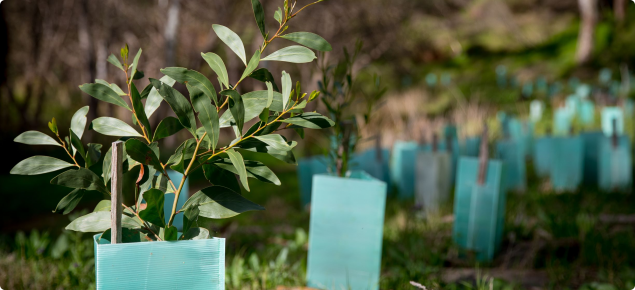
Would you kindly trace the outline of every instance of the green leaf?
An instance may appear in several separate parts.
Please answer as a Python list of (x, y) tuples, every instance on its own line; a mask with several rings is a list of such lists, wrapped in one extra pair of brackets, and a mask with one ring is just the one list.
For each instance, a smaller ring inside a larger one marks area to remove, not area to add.
[(157, 189), (151, 189), (143, 193), (143, 197), (146, 201), (147, 207), (138, 214), (144, 220), (156, 225), (163, 227), (165, 226), (164, 203), (164, 193)]
[(293, 128), (294, 132), (295, 131), (303, 140), (305, 135), (304, 132), (304, 128)]
[(307, 48), (303, 46), (294, 45), (292, 46), (286, 47), (274, 52), (261, 60), (264, 61), (280, 61), (294, 63), (307, 63), (313, 61), (316, 57), (314, 52)]
[(199, 207), (192, 207), (183, 212), (183, 232), (188, 232), (191, 227), (195, 224), (197, 224), (199, 213), (200, 212), (198, 208)]
[(76, 112), (71, 119), (71, 126), (70, 124), (71, 129), (77, 136), (80, 140), (82, 138), (85, 128), (87, 120), (86, 116), (89, 110), (89, 106), (85, 106), (76, 111)]
[[(244, 118), (244, 122), (247, 122), (259, 116), (259, 115), (266, 106), (268, 99), (268, 90), (262, 90), (260, 91), (255, 91), (247, 93), (242, 95), (242, 99), (245, 110)], [(273, 92), (273, 99), (272, 103), (270, 107), (270, 111), (281, 112), (282, 110), (282, 95), (277, 92)], [(226, 111), (220, 118), (220, 127), (222, 128), (230, 126), (232, 122), (235, 122), (232, 115), (230, 111)]]
[(290, 98), (292, 87), (292, 81), (290, 75), (284, 71), (283, 70), (281, 79), (282, 89), (282, 108), (286, 108)]
[(112, 64), (118, 68), (122, 70), (124, 70), (123, 66), (119, 60), (114, 54), (110, 54), (110, 55), (107, 59), (108, 62)]
[(111, 209), (111, 200), (101, 200), (96, 206), (93, 212), (104, 211), (108, 211), (108, 213)]
[[(257, 68), (260, 61), (260, 57), (261, 53), (259, 49), (258, 48), (250, 60), (247, 66), (240, 79), (241, 81), (248, 76)], [(259, 1), (257, 0), (251, 0), (254, 1)]]
[(103, 84), (95, 83), (89, 83), (78, 86), (81, 90), (95, 98), (124, 108), (130, 111), (131, 110), (127, 103), (114, 91), (110, 87)]
[(196, 122), (192, 108), (190, 102), (179, 92), (175, 89), (171, 87), (164, 85), (155, 79), (149, 79), (158, 90), (159, 88), (159, 92), (164, 99), (170, 106), (177, 116), (181, 124), (189, 131), (195, 136), (196, 126)]
[(308, 32), (296, 32), (280, 36), (282, 38), (293, 41), (300, 44), (319, 51), (331, 51), (332, 49), (331, 45), (323, 38), (316, 34)]
[(55, 171), (69, 167), (75, 166), (75, 165), (59, 159), (51, 157), (45, 156), (33, 156), (21, 161), (17, 164), (11, 169), (10, 174), (25, 175), (35, 175), (47, 173)]
[(92, 190), (107, 194), (109, 193), (99, 176), (98, 176), (90, 170), (85, 168), (80, 168), (77, 170), (69, 170), (60, 174), (52, 179), (49, 183), (56, 185), (79, 189)]
[(107, 82), (107, 81), (100, 79), (95, 79), (95, 83), (99, 83), (108, 86), (116, 93), (120, 96), (127, 96), (127, 94), (117, 85), (113, 83), (112, 84)]
[(125, 142), (126, 154), (132, 159), (142, 164), (147, 165), (151, 165), (158, 171), (164, 171), (158, 158), (153, 150), (149, 146), (137, 139), (130, 139)]
[(237, 34), (228, 28), (222, 25), (214, 24), (212, 27), (215, 32), (222, 41), (228, 46), (229, 46), (232, 51), (234, 51), (243, 62), (246, 66), (246, 56), (243, 42)]
[[(277, 150), (269, 146), (259, 146), (244, 148), (240, 148), (249, 151), (266, 154), (271, 156), (284, 162), (290, 164), (297, 165), (297, 162), (293, 153), (293, 151), (285, 151)], [(291, 144), (292, 146), (293, 142), (287, 142)]]
[(259, 118), (261, 121), (262, 122), (267, 122), (267, 121), (269, 117), (269, 108), (265, 107), (261, 113), (260, 112)]
[(138, 132), (125, 122), (115, 118), (107, 117), (100, 117), (92, 121), (92, 128), (99, 133), (110, 136), (135, 137), (143, 137)]
[(292, 150), (294, 146), (290, 146), (285, 139), (283, 139), (281, 135), (277, 134), (269, 134), (271, 135), (257, 136), (251, 137), (257, 139), (268, 145), (272, 148), (276, 150), (283, 151), (287, 151)]
[(277, 7), (279, 8), (275, 11), (274, 15), (274, 19), (279, 23), (282, 24), (282, 18), (283, 16), (282, 11), (280, 7)]
[(183, 84), (187, 83), (198, 88), (200, 90), (204, 92), (208, 97), (211, 100), (218, 106), (218, 103), (215, 89), (212, 83), (205, 76), (198, 72), (193, 70), (189, 70), (185, 68), (177, 67), (171, 67), (162, 69), (161, 68), (161, 72), (169, 76), (178, 82)]
[(242, 134), (242, 130), (244, 125), (245, 119), (245, 107), (243, 102), (242, 97), (237, 91), (233, 90), (225, 90), (220, 92), (221, 95), (225, 95), (229, 96), (229, 110), (240, 133)]
[[(202, 166), (204, 173), (205, 178), (213, 185), (222, 186), (230, 189), (236, 192), (240, 193), (241, 189), (235, 174), (231, 171), (225, 170), (218, 167), (212, 163), (203, 163)], [(231, 165), (231, 161), (230, 160), (228, 164)], [(235, 172), (235, 167), (231, 166), (233, 167)]]
[(335, 124), (332, 120), (318, 113), (311, 112), (307, 112), (281, 121), (286, 123), (293, 124), (292, 128), (296, 126), (301, 127), (312, 129), (320, 129), (332, 127)]
[(199, 240), (208, 239), (210, 238), (210, 234), (208, 230), (204, 228), (197, 227), (195, 228), (190, 228), (186, 233), (182, 239), (185, 240)]
[(52, 118), (52, 119), (48, 124), (49, 129), (56, 135), (58, 135), (58, 129), (57, 124), (55, 118)]
[(71, 143), (74, 149), (78, 150), (83, 159), (85, 160), (86, 164), (86, 168), (90, 167), (90, 163), (87, 159), (86, 154), (86, 152), (83, 145), (80, 140), (75, 133), (71, 130), (69, 130), (69, 134)]
[[(123, 243), (130, 243), (147, 242), (148, 240), (147, 241), (148, 236), (138, 230), (130, 229), (126, 228), (122, 228), (121, 234), (122, 242)], [(100, 238), (108, 241), (111, 242), (111, 229), (107, 229), (109, 230), (104, 231)]]
[(140, 93), (140, 98), (142, 99), (147, 99), (151, 91), (154, 87), (153, 88), (152, 84), (148, 84)]
[(92, 166), (98, 162), (101, 156), (101, 152), (102, 144), (90, 143), (87, 144), (86, 155), (86, 160), (87, 166), (88, 168)]
[[(144, 110), (147, 117), (149, 118), (156, 110), (160, 105), (163, 99), (156, 88), (150, 83), (151, 88), (146, 101)], [(176, 81), (170, 77), (166, 75), (161, 78), (160, 80), (162, 83), (172, 87)]]
[(222, 59), (217, 54), (210, 52), (206, 53), (201, 53), (202, 56), (212, 69), (217, 75), (220, 81), (225, 87), (229, 87), (229, 82), (227, 70), (225, 65)]
[[(110, 229), (111, 223), (111, 211), (99, 211), (97, 212), (93, 212), (86, 215), (80, 217), (72, 221), (65, 229), (70, 230), (81, 232), (103, 232)], [(141, 224), (140, 224), (134, 219), (125, 215), (122, 215), (122, 227), (134, 229), (141, 228)]]
[(132, 66), (130, 78), (129, 82), (132, 83), (132, 80), (135, 79), (135, 75), (137, 72), (137, 68), (139, 59), (142, 53), (142, 49), (140, 48), (137, 53), (133, 61)]
[(233, 149), (226, 150), (227, 155), (228, 153), (229, 158), (236, 169), (237, 173), (239, 176), (242, 184), (244, 188), (248, 191), (250, 191), (248, 182), (247, 178), (247, 174), (243, 158), (241, 154), (237, 152)]
[(14, 143), (15, 142), (21, 143), (29, 145), (48, 145), (63, 146), (56, 141), (51, 137), (41, 132), (37, 131), (26, 131), (19, 135), (14, 139)]
[(274, 94), (271, 82), (266, 82), (267, 90), (267, 97), (266, 108), (270, 108), (273, 102), (274, 96)]
[[(263, 182), (272, 183), (276, 185), (281, 185), (280, 179), (276, 176), (274, 172), (261, 162), (257, 161), (249, 160), (245, 160), (244, 163), (248, 177), (256, 179)], [(219, 161), (214, 162), (214, 165), (221, 169), (228, 171), (234, 174), (238, 174), (238, 171), (229, 159), (224, 159)], [(227, 186), (225, 187), (232, 188)]]
[(85, 191), (80, 189), (75, 189), (72, 191), (61, 200), (60, 201), (57, 206), (53, 213), (61, 213), (65, 215), (71, 212), (77, 205), (82, 198), (83, 198)]
[(134, 114), (141, 124), (143, 125), (144, 129), (143, 129), (150, 140), (152, 139), (152, 132), (150, 124), (148, 119), (145, 113), (143, 103), (141, 102), (141, 98), (139, 93), (134, 83), (131, 83), (130, 89), (133, 108)]
[(188, 199), (181, 210), (186, 210), (193, 207), (198, 207), (200, 211), (199, 215), (203, 217), (215, 219), (222, 219), (232, 217), (247, 211), (258, 210), (264, 210), (263, 207), (246, 199), (239, 194), (227, 188), (220, 186), (212, 186), (199, 191)]
[(174, 117), (168, 116), (160, 122), (156, 129), (153, 137), (153, 141), (157, 141), (163, 138), (168, 137), (175, 134), (184, 128), (178, 119)]
[(209, 138), (211, 142), (210, 146), (214, 149), (217, 145), (220, 133), (219, 117), (216, 108), (212, 105), (210, 100), (204, 96), (203, 92), (197, 88), (187, 84), (187, 88), (190, 94), (190, 98), (195, 111), (199, 113), (198, 117), (206, 131)]
[(249, 77), (253, 78), (262, 82), (269, 82), (273, 85), (273, 89), (277, 92), (279, 92), (279, 89), (276, 84), (272, 74), (265, 68), (260, 68), (250, 73)]
[(166, 164), (175, 164), (170, 168), (183, 174), (184, 170), (184, 162), (187, 160), (192, 158), (195, 150), (196, 144), (196, 140), (192, 138), (185, 141), (178, 147), (173, 155), (169, 159)]
[(166, 228), (161, 228), (160, 233), (160, 237), (165, 241), (176, 241), (178, 236), (178, 232), (176, 227), (174, 226), (170, 226)]
[(260, 31), (262, 36), (266, 38), (266, 33), (267, 35), (265, 24), (265, 16), (263, 7), (259, 0), (251, 0), (253, 12), (254, 12), (255, 19)]

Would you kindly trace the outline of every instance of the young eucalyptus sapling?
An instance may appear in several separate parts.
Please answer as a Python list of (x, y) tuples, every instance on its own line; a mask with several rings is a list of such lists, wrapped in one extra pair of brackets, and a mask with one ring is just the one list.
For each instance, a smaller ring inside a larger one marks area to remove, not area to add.
[[(246, 67), (241, 77), (231, 83), (223, 59), (212, 51), (200, 54), (217, 76), (219, 89), (204, 75), (196, 71), (180, 67), (169, 67), (160, 70), (165, 75), (159, 79), (149, 79), (150, 84), (139, 92), (134, 81), (145, 76), (138, 68), (142, 49), (131, 59), (127, 44), (120, 52), (121, 59), (111, 54), (106, 60), (119, 69), (126, 79), (125, 91), (116, 84), (101, 80), (79, 86), (81, 90), (95, 98), (131, 111), (134, 127), (121, 120), (110, 117), (98, 117), (89, 126), (100, 134), (118, 137), (124, 142), (124, 171), (135, 183), (123, 189), (124, 199), (135, 201), (131, 204), (123, 204), (122, 226), (124, 230), (124, 242), (143, 240), (177, 240), (177, 230), (173, 224), (175, 215), (183, 214), (183, 239), (201, 239), (210, 237), (206, 229), (197, 227), (197, 217), (217, 219), (228, 218), (246, 211), (265, 209), (240, 195), (241, 186), (250, 191), (248, 177), (280, 186), (280, 180), (268, 167), (259, 161), (245, 159), (242, 153), (248, 151), (270, 155), (287, 163), (296, 164), (292, 150), (297, 142), (288, 140), (276, 132), (285, 129), (320, 129), (333, 126), (333, 121), (317, 113), (302, 111), (312, 98), (300, 93), (301, 87), (298, 82), (294, 95), (290, 75), (283, 71), (279, 88), (267, 68), (258, 68), (261, 61), (280, 61), (294, 63), (311, 63), (316, 57), (312, 50), (331, 51), (331, 45), (320, 36), (307, 32), (285, 33), (290, 20), (306, 7), (321, 1), (314, 2), (297, 10), (285, 0), (282, 8), (278, 8), (274, 16), (280, 27), (271, 37), (265, 25), (263, 8), (258, 0), (251, 0), (257, 27), (263, 36), (263, 42), (249, 59), (239, 36), (227, 27), (215, 24), (212, 28), (220, 39), (239, 57)], [(14, 141), (32, 145), (51, 145), (63, 147), (72, 162), (45, 156), (34, 156), (20, 162), (11, 170), (12, 174), (33, 175), (71, 168), (52, 179), (50, 183), (74, 189), (60, 201), (54, 212), (66, 214), (72, 211), (87, 192), (96, 191), (108, 197), (111, 165), (111, 149), (107, 151), (101, 165), (103, 174), (98, 176), (102, 144), (83, 144), (81, 140), (86, 126), (88, 107), (83, 107), (73, 115), (68, 136), (63, 137), (54, 118), (48, 125), (55, 138), (38, 131), (27, 131), (18, 136)], [(110, 229), (110, 200), (102, 200), (93, 212), (72, 221), (65, 229), (83, 232), (104, 232)], [(194, 193), (179, 210), (177, 204), (187, 177), (200, 168), (211, 186)], [(159, 140), (175, 134), (184, 129), (192, 136), (180, 145), (167, 161), (160, 160)], [(174, 112), (177, 117), (165, 117), (154, 129), (148, 120), (164, 100)], [(264, 82), (268, 90), (239, 92), (239, 84), (248, 77)], [(266, 49), (272, 41), (279, 38), (287, 39), (300, 44), (288, 46), (271, 53), (266, 53)], [(231, 128), (237, 137), (227, 145), (219, 145), (220, 128)], [(184, 174), (179, 184), (173, 182), (167, 172), (169, 168)], [(189, 92), (189, 99), (172, 87), (176, 82), (184, 84)], [(175, 193), (174, 204), (164, 205), (166, 193)], [(171, 206), (172, 210), (166, 223), (163, 206)], [(244, 128), (246, 122), (258, 117), (258, 122), (248, 128)], [(142, 210), (141, 201), (146, 200), (146, 207)], [(309, 96), (316, 96), (318, 92), (312, 92)]]
[[(381, 88), (380, 79), (377, 75), (373, 75), (373, 91), (369, 94), (365, 93), (356, 82), (357, 76), (353, 76), (353, 66), (361, 51), (363, 45), (361, 41), (357, 41), (352, 56), (344, 47), (344, 59), (333, 65), (327, 64), (323, 57), (320, 65), (322, 72), (322, 80), (318, 82), (322, 102), (324, 103), (330, 116), (335, 122), (330, 134), (330, 149), (328, 153), (329, 171), (343, 178), (349, 168), (350, 158), (361, 138), (360, 124), (357, 123), (356, 115), (362, 114), (365, 125), (369, 123), (371, 115), (376, 108), (377, 103), (386, 92), (386, 88)], [(379, 138), (378, 134), (375, 138)]]

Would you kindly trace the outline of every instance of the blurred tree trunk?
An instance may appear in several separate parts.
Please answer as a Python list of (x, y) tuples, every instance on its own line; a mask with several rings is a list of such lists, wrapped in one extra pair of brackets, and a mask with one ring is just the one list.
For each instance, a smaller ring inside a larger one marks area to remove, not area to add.
[[(164, 33), (165, 43), (165, 67), (175, 66), (175, 55), (177, 34), (179, 23), (180, 4), (180, 0), (170, 0), (166, 24)], [(169, 114), (168, 106), (164, 104), (157, 112), (158, 120), (161, 120)], [(168, 147), (176, 147), (176, 135), (172, 135), (172, 136), (165, 138), (164, 144)]]
[(589, 61), (592, 55), (593, 47), (595, 25), (597, 20), (597, 0), (578, 0), (581, 18), (580, 28), (578, 38), (576, 56), (576, 62), (579, 64), (583, 64)]
[(614, 6), (614, 14), (616, 19), (619, 23), (623, 22), (623, 21), (625, 17), (625, 0), (614, 0), (613, 4)]
[[(83, 62), (86, 75), (84, 75), (84, 81), (91, 83), (96, 79), (96, 74), (97, 74), (95, 50), (93, 44), (92, 32), (90, 30), (90, 25), (88, 19), (90, 19), (89, 0), (82, 0), (79, 6), (78, 17), (78, 39), (81, 50), (83, 54)], [(90, 124), (96, 117), (99, 104), (96, 99), (84, 93), (84, 97), (88, 104), (90, 109), (89, 109), (87, 117), (87, 123)], [(90, 130), (85, 131), (86, 140), (92, 140), (92, 131)]]

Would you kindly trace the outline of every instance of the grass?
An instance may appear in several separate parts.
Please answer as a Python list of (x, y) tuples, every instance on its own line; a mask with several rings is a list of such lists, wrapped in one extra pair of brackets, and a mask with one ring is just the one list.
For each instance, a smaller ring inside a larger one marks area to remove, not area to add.
[[(541, 181), (530, 176), (528, 193), (522, 194), (508, 194), (507, 211), (502, 249), (493, 263), (480, 265), (468, 259), (460, 258), (451, 238), (452, 224), (450, 204), (437, 215), (423, 217), (415, 211), (412, 203), (399, 201), (390, 197), (387, 203), (382, 256), (381, 289), (417, 289), (409, 281), (419, 283), (429, 289), (536, 289), (531, 285), (524, 285), (519, 277), (537, 275), (534, 283), (542, 289), (632, 289), (635, 285), (635, 260), (628, 257), (635, 257), (635, 235), (633, 224), (605, 222), (601, 215), (632, 214), (635, 198), (632, 194), (608, 193), (585, 187), (574, 193), (539, 192)], [(274, 289), (280, 285), (299, 286), (305, 283), (309, 214), (301, 209), (295, 170), (291, 167), (282, 166), (276, 171), (284, 186), (253, 183), (252, 192), (244, 192), (245, 196), (266, 207), (267, 211), (246, 213), (231, 219), (202, 221), (215, 235), (227, 238), (227, 289)], [(90, 235), (60, 230), (70, 217), (51, 214), (48, 208), (40, 211), (30, 210), (29, 215), (37, 216), (40, 224), (27, 217), (12, 225), (11, 229), (31, 230), (28, 234), (4, 229), (0, 239), (0, 287), (7, 289), (94, 289), (93, 250)], [(38, 178), (17, 181), (29, 183), (32, 190), (37, 190)], [(194, 176), (191, 185), (194, 191), (201, 187), (200, 177)], [(22, 209), (13, 207), (5, 216), (19, 213)], [(82, 201), (84, 208), (92, 208), (93, 200)], [(55, 205), (49, 200), (43, 200), (41, 204)], [(515, 271), (521, 274), (515, 278), (509, 274)], [(27, 203), (14, 200), (14, 205)], [(56, 201), (58, 193), (49, 198)], [(46, 195), (40, 192), (39, 197), (46, 199)], [(2, 195), (10, 194), (3, 189)]]

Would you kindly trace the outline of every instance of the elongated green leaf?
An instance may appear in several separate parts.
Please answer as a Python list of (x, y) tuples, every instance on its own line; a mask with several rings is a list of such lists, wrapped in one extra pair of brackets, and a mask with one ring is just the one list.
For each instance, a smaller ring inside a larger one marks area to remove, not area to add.
[(85, 128), (87, 120), (86, 116), (89, 110), (89, 106), (86, 106), (81, 108), (77, 111), (76, 112), (71, 119), (71, 129), (77, 136), (80, 140), (82, 138)]
[[(244, 122), (247, 122), (259, 116), (259, 115), (266, 106), (268, 101), (268, 90), (262, 90), (260, 91), (255, 91), (247, 93), (242, 95), (242, 99), (245, 110), (244, 118)], [(282, 95), (277, 92), (273, 92), (273, 99), (272, 103), (270, 107), (270, 111), (278, 112), (282, 111)], [(220, 127), (222, 128), (230, 126), (232, 122), (236, 123), (230, 111), (226, 111), (220, 118)]]
[(90, 167), (90, 162), (91, 161), (87, 160), (86, 152), (83, 145), (80, 140), (75, 133), (71, 130), (69, 130), (69, 134), (71, 143), (74, 149), (76, 149), (80, 154), (85, 161), (86, 163), (86, 168)]
[(46, 156), (33, 156), (21, 161), (17, 164), (11, 169), (10, 174), (25, 175), (35, 175), (47, 173), (59, 170), (65, 168), (74, 166), (74, 164), (69, 163), (65, 161), (55, 158)]
[(294, 45), (292, 46), (286, 47), (274, 52), (261, 60), (264, 61), (280, 61), (294, 63), (307, 63), (312, 61), (316, 58), (315, 53), (311, 50), (303, 46)]
[(77, 170), (69, 170), (60, 174), (52, 179), (50, 183), (67, 187), (79, 189), (93, 190), (101, 192), (107, 194), (109, 193), (99, 176), (98, 176), (90, 170), (84, 168), (80, 168)]
[(130, 87), (131, 96), (134, 114), (143, 127), (142, 131), (143, 129), (150, 140), (152, 138), (152, 132), (149, 121), (145, 113), (144, 107), (139, 93), (133, 82)]
[(176, 150), (174, 154), (170, 157), (166, 164), (174, 164), (170, 167), (176, 171), (182, 173), (184, 172), (184, 162), (187, 160), (192, 158), (195, 150), (196, 144), (196, 139), (188, 139), (181, 144)]
[(181, 210), (186, 210), (193, 207), (198, 207), (200, 211), (199, 216), (215, 219), (222, 219), (232, 217), (247, 211), (258, 210), (264, 210), (263, 207), (246, 199), (239, 194), (227, 188), (220, 186), (212, 186), (199, 191), (188, 199)]
[(280, 91), (276, 84), (272, 74), (265, 68), (260, 68), (250, 73), (249, 77), (253, 78), (262, 82), (269, 82), (273, 85), (273, 89), (277, 92), (279, 92)]
[(282, 107), (285, 109), (289, 101), (292, 88), (292, 81), (290, 75), (284, 71), (283, 70), (281, 79), (282, 89)]
[(283, 16), (282, 11), (280, 7), (278, 7), (278, 8), (274, 13), (274, 18), (278, 23), (282, 24), (282, 18)]
[(245, 107), (243, 102), (242, 97), (239, 93), (234, 90), (225, 90), (221, 92), (221, 95), (225, 95), (229, 96), (229, 110), (239, 131), (242, 136), (242, 130), (244, 125), (245, 119)]
[(281, 121), (287, 123), (293, 124), (294, 126), (302, 127), (312, 129), (320, 129), (332, 127), (335, 124), (332, 120), (318, 113), (311, 112), (307, 112)]
[(219, 117), (216, 108), (212, 105), (210, 100), (204, 96), (203, 92), (196, 87), (191, 86), (187, 83), (187, 88), (190, 94), (190, 98), (195, 111), (199, 112), (198, 117), (206, 131), (208, 136), (211, 143), (210, 146), (214, 149), (217, 145), (220, 133)]
[(178, 236), (178, 233), (176, 227), (172, 226), (166, 228), (162, 228), (161, 227), (159, 236), (165, 241), (176, 241)]
[(259, 117), (261, 121), (262, 122), (266, 122), (268, 120), (269, 116), (269, 108), (265, 107), (261, 113), (260, 113)]
[(175, 134), (184, 128), (178, 119), (170, 116), (168, 116), (160, 122), (156, 129), (153, 138), (153, 142), (169, 136)]
[(19, 135), (14, 139), (14, 143), (15, 142), (31, 145), (50, 145), (61, 146), (61, 144), (56, 141), (51, 137), (41, 132), (37, 131), (26, 131)]
[(331, 51), (332, 49), (331, 45), (323, 38), (316, 34), (308, 32), (294, 32), (296, 33), (291, 33), (281, 36), (281, 38), (287, 39), (316, 50), (321, 51)]
[(229, 87), (229, 82), (227, 70), (225, 65), (222, 59), (217, 54), (210, 52), (206, 53), (201, 53), (202, 56), (216, 74), (221, 82), (225, 87)]
[(101, 156), (101, 152), (102, 144), (90, 143), (88, 143), (86, 149), (86, 159), (87, 167), (89, 168), (94, 165), (98, 162)]
[[(160, 105), (163, 99), (156, 88), (150, 84), (151, 88), (146, 101), (144, 110), (147, 117), (149, 118), (156, 110)], [(170, 77), (166, 75), (161, 78), (160, 80), (162, 83), (172, 87), (176, 81)]]
[[(260, 50), (256, 50), (256, 51), (250, 60), (246, 68), (241, 77), (241, 81), (248, 76), (257, 68), (260, 61)], [(253, 1), (257, 1), (259, 0), (255, 0)]]
[(108, 86), (116, 93), (120, 96), (127, 96), (127, 94), (117, 85), (113, 83), (112, 84), (102, 79), (95, 79), (95, 83), (99, 83)]
[(214, 24), (212, 27), (215, 32), (222, 41), (228, 46), (229, 46), (232, 51), (234, 51), (243, 62), (246, 66), (246, 56), (243, 42), (237, 34), (228, 28), (222, 25)]
[(232, 149), (230, 149), (226, 151), (228, 155), (231, 162), (234, 166), (236, 169), (238, 175), (244, 188), (248, 191), (250, 191), (248, 182), (247, 178), (247, 174), (244, 161), (241, 154)]
[[(96, 212), (93, 212), (86, 215), (80, 217), (72, 221), (65, 229), (70, 230), (81, 232), (103, 232), (109, 229), (111, 225), (111, 215), (110, 211), (100, 211)], [(134, 219), (125, 215), (122, 215), (122, 227), (127, 228), (136, 229), (142, 226)]]
[(190, 228), (185, 234), (183, 238), (183, 240), (201, 240), (208, 239), (210, 238), (210, 234), (208, 230), (204, 228), (196, 227), (194, 228)]
[[(136, 229), (122, 228), (120, 233), (122, 241), (122, 243), (132, 243), (145, 242), (149, 241), (150, 237), (141, 231), (145, 231), (142, 229)], [(111, 242), (111, 238), (112, 234), (111, 229), (107, 229), (109, 230), (104, 231), (100, 238)]]
[(114, 54), (110, 54), (110, 55), (107, 59), (108, 62), (112, 64), (118, 68), (122, 70), (124, 70), (123, 66), (119, 60)]
[(132, 83), (132, 80), (135, 79), (135, 75), (137, 72), (137, 68), (139, 59), (142, 53), (142, 49), (140, 48), (134, 58), (132, 65), (131, 73), (129, 82)]
[(110, 136), (135, 137), (143, 137), (138, 132), (125, 122), (115, 118), (107, 117), (101, 117), (92, 121), (92, 128), (96, 131), (101, 134)]
[(181, 124), (189, 131), (196, 137), (196, 123), (193, 110), (191, 105), (189, 101), (179, 92), (175, 89), (171, 87), (164, 85), (155, 79), (150, 79), (154, 86), (159, 89), (159, 92), (164, 99), (170, 106), (177, 116)]
[(178, 82), (183, 84), (187, 83), (198, 88), (199, 90), (203, 91), (208, 98), (213, 101), (216, 106), (219, 106), (217, 98), (216, 91), (213, 85), (205, 76), (198, 72), (193, 70), (189, 70), (185, 68), (177, 67), (170, 67), (168, 68), (161, 69), (161, 72), (169, 76)]
[(269, 135), (257, 136), (251, 137), (257, 139), (263, 142), (268, 145), (272, 148), (276, 150), (283, 151), (288, 151), (293, 149), (293, 146), (290, 146), (285, 139), (283, 139), (281, 135), (277, 134), (271, 134)]
[(108, 213), (111, 209), (111, 200), (101, 200), (95, 207), (93, 211), (93, 212), (102, 211), (108, 211)]
[(151, 91), (154, 87), (153, 88), (152, 84), (148, 84), (140, 93), (140, 98), (142, 99), (147, 99)]
[(273, 102), (274, 96), (274, 94), (271, 82), (266, 82), (267, 90), (267, 97), (266, 108), (270, 108)]
[[(219, 168), (215, 164), (211, 163), (203, 163), (202, 166), (204, 173), (205, 178), (213, 185), (221, 186), (226, 187), (236, 192), (240, 193), (241, 191), (239, 183), (235, 175), (238, 174), (231, 171)], [(227, 164), (236, 170), (228, 159)]]
[[(183, 212), (183, 232), (188, 232), (190, 228), (191, 228), (197, 224), (200, 211), (199, 211), (198, 207), (192, 207), (187, 210)], [(185, 236), (181, 238), (185, 239)]]
[[(249, 160), (245, 160), (244, 162), (247, 174), (248, 177), (257, 179), (257, 180), (269, 183), (272, 183), (276, 185), (280, 185), (281, 183), (279, 179), (272, 170), (262, 163), (258, 161)], [(233, 165), (230, 160), (224, 159), (214, 162), (214, 165), (222, 169), (230, 172), (234, 174), (238, 174), (238, 170)], [(236, 180), (234, 177), (234, 181)]]
[(127, 103), (114, 91), (108, 86), (102, 84), (96, 83), (87, 83), (79, 86), (80, 89), (93, 97), (103, 101), (117, 105), (131, 111), (131, 110)]
[(254, 12), (255, 19), (260, 31), (262, 36), (265, 37), (267, 35), (265, 23), (265, 16), (263, 7), (259, 0), (251, 0), (253, 12)]
[(163, 169), (159, 160), (159, 159), (153, 150), (147, 145), (141, 141), (137, 139), (130, 139), (125, 142), (126, 154), (132, 159), (142, 164), (146, 165), (150, 165), (154, 167), (157, 171), (163, 171)]
[[(282, 151), (271, 148), (271, 146), (258, 146), (254, 147), (240, 148), (249, 151), (266, 154), (271, 156), (284, 162), (289, 164), (298, 165), (294, 155), (292, 150), (286, 151)], [(292, 141), (290, 145), (292, 146), (294, 141)]]
[(80, 189), (74, 189), (59, 202), (56, 208), (53, 212), (56, 213), (61, 213), (65, 215), (71, 212), (77, 205), (82, 198), (83, 198), (85, 191)]
[(147, 205), (146, 209), (142, 210), (139, 215), (142, 219), (156, 225), (163, 227), (165, 226), (164, 203), (164, 193), (157, 189), (151, 189), (143, 193), (143, 197), (146, 201)]

